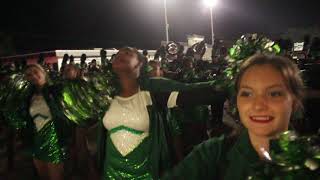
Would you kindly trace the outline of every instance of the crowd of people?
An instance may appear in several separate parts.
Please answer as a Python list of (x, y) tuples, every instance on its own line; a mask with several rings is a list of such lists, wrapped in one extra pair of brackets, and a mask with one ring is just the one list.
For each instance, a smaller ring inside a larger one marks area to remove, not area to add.
[[(303, 98), (319, 99), (319, 89), (309, 89), (305, 87), (297, 65), (292, 59), (282, 56), (257, 53), (244, 58), (234, 80), (234, 92), (227, 88), (229, 81), (224, 77), (230, 63), (227, 49), (223, 47), (213, 50), (211, 63), (202, 59), (207, 47), (204, 42), (197, 43), (184, 52), (183, 47), (177, 43), (172, 42), (158, 49), (154, 60), (149, 60), (147, 50), (140, 54), (137, 49), (130, 47), (121, 48), (109, 61), (105, 50), (101, 50), (101, 65), (94, 59), (87, 65), (85, 53), (81, 56), (80, 64), (76, 64), (72, 55), (65, 54), (59, 71), (55, 71), (40, 60), (38, 64), (20, 66), (16, 64), (16, 70), (2, 75), (3, 84), (0, 90), (7, 93), (0, 96), (1, 106), (13, 102), (8, 101), (11, 92), (5, 89), (10, 85), (11, 75), (20, 74), (27, 82), (22, 101), (18, 103), (19, 111), (1, 110), (1, 139), (3, 166), (4, 171), (0, 175), (8, 179), (37, 179), (41, 180), (84, 179), (246, 179), (251, 175), (255, 162), (270, 161), (271, 146), (269, 142), (288, 130), (299, 116), (298, 120), (309, 118), (309, 123), (319, 116), (311, 114)], [(319, 128), (318, 124), (302, 128), (304, 122), (298, 121), (303, 133), (317, 133)], [(92, 86), (95, 77), (103, 77), (106, 87), (101, 87), (96, 84)], [(17, 118), (14, 113), (23, 119), (20, 127), (11, 127), (12, 121)], [(88, 86), (93, 96), (87, 96), (87, 92), (74, 87)], [(103, 102), (96, 103), (96, 96), (107, 95)], [(70, 103), (81, 108), (69, 109), (65, 103)], [(319, 178), (319, 168), (315, 168), (313, 177)], [(309, 114), (297, 116), (304, 107)], [(29, 163), (28, 167), (24, 166), (19, 169), (19, 162)], [(227, 86), (217, 83), (221, 78)], [(96, 108), (104, 113), (97, 115)], [(237, 108), (233, 113), (232, 104)], [(65, 91), (69, 88), (74, 88), (73, 91)], [(94, 106), (86, 105), (90, 101)], [(109, 92), (111, 85), (113, 90)]]

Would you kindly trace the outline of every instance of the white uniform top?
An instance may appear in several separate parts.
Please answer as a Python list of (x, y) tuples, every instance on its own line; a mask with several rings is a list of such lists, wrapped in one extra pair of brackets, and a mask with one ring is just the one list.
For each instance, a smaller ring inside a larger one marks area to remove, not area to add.
[(31, 103), (29, 111), (30, 114), (33, 119), (33, 121), (35, 125), (37, 131), (40, 131), (44, 126), (46, 124), (52, 120), (52, 116), (49, 107), (46, 102), (43, 96), (41, 95), (33, 95), (32, 100), (31, 98)]
[[(116, 96), (112, 101), (110, 106), (103, 119), (103, 122), (106, 129), (111, 130), (115, 128), (119, 128), (120, 129), (111, 134), (110, 137), (113, 143), (119, 152), (124, 156), (125, 156), (135, 149), (149, 134), (149, 124), (150, 126), (149, 116), (147, 108), (148, 105), (152, 105), (152, 100), (149, 91), (139, 91), (139, 92), (129, 97), (124, 97)], [(176, 104), (176, 100), (179, 92), (172, 92), (168, 100), (168, 107), (174, 107)], [(127, 128), (139, 131), (141, 133), (135, 133), (132, 131), (125, 129)], [(120, 128), (118, 127), (126, 127), (124, 128)]]

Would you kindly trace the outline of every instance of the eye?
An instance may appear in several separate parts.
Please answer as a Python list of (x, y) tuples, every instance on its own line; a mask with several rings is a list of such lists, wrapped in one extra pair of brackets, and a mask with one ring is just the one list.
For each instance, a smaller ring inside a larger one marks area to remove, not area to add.
[(251, 97), (252, 95), (253, 94), (249, 91), (242, 91), (238, 94), (242, 97)]
[(268, 94), (272, 97), (279, 97), (283, 96), (283, 92), (281, 91), (272, 91)]

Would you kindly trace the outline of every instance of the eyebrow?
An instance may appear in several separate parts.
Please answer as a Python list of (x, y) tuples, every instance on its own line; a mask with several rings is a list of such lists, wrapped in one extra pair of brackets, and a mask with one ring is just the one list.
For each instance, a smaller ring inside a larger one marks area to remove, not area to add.
[(269, 86), (268, 89), (280, 87), (282, 88), (285, 87), (283, 84), (274, 84), (276, 85)]
[[(267, 89), (278, 88), (276, 87), (281, 87), (281, 88), (285, 86), (281, 84), (273, 84), (275, 85), (268, 86)], [(247, 85), (243, 85), (242, 87), (241, 85), (239, 89), (245, 88), (246, 89), (251, 89), (253, 88)]]

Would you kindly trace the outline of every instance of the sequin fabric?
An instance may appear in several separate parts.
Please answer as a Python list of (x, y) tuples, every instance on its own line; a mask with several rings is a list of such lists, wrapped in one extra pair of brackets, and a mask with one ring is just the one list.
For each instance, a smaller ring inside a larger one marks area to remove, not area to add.
[(149, 93), (150, 92), (140, 91), (134, 95), (127, 98), (116, 96), (111, 103), (110, 107), (106, 113), (103, 120), (104, 126), (109, 132), (107, 139), (105, 169), (104, 178), (113, 180), (124, 179), (152, 179), (149, 163), (150, 146), (149, 127), (149, 116), (147, 106), (152, 104), (151, 97)]
[(119, 152), (124, 156), (125, 156), (135, 149), (149, 134), (149, 117), (148, 112), (146, 107), (152, 104), (151, 97), (149, 92), (144, 91), (140, 91), (132, 96), (126, 98), (117, 96), (114, 99), (111, 103), (109, 110), (106, 113), (103, 120), (104, 125), (111, 133), (110, 137), (114, 145)]
[(150, 146), (150, 138), (148, 137), (143, 140), (139, 145), (139, 146), (126, 156), (122, 156), (116, 148), (109, 137), (107, 139), (107, 147), (108, 149), (106, 153), (106, 159), (105, 163), (106, 165), (104, 173), (104, 178), (102, 179), (109, 180), (124, 180), (128, 179), (133, 180), (147, 180), (152, 179), (149, 162)]
[(114, 145), (121, 154), (123, 156), (125, 156), (134, 150), (144, 139), (144, 138), (148, 137), (149, 133), (145, 133), (141, 131), (138, 134), (137, 130), (134, 130), (130, 128), (123, 126), (120, 127), (122, 128), (117, 130), (117, 131), (110, 133), (110, 138), (111, 138)]
[(47, 162), (53, 163), (55, 164), (60, 163), (64, 160), (66, 155), (65, 152), (60, 146), (58, 142), (58, 138), (54, 125), (54, 121), (49, 121), (51, 122), (46, 123), (44, 127), (41, 130), (34, 133), (34, 134), (33, 157), (40, 160)]

